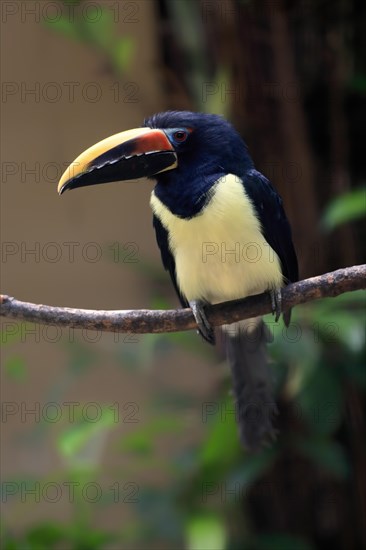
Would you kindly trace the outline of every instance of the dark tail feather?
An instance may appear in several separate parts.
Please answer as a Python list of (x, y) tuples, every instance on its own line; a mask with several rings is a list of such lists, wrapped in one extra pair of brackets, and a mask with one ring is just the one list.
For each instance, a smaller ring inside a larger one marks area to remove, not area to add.
[(272, 340), (271, 335), (261, 318), (225, 326), (227, 354), (232, 374), (233, 388), (236, 400), (236, 416), (239, 426), (240, 439), (243, 445), (250, 450), (257, 450), (264, 444), (274, 440), (276, 435), (276, 431), (273, 426), (273, 416), (278, 413), (273, 394), (273, 385), (271, 372), (267, 362), (266, 343)]

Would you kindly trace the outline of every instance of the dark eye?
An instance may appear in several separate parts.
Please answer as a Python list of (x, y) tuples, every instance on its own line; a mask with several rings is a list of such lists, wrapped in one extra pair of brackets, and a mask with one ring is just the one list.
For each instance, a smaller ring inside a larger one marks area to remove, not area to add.
[(180, 143), (184, 142), (187, 138), (188, 136), (188, 132), (181, 130), (174, 132), (173, 137), (175, 141)]

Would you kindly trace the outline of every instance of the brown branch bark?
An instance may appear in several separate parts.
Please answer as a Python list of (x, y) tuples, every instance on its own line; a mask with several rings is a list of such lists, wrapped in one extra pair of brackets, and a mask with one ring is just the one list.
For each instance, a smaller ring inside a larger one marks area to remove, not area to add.
[[(113, 332), (132, 333), (161, 333), (188, 330), (197, 328), (191, 309), (164, 310), (91, 310), (41, 305), (21, 301), (6, 295), (0, 295), (0, 316), (42, 324)], [(282, 304), (283, 310), (314, 300), (326, 297), (334, 297), (346, 292), (366, 288), (366, 264), (338, 270), (291, 284), (282, 289)], [(232, 323), (240, 320), (265, 314), (271, 312), (271, 305), (268, 292), (241, 300), (223, 303), (207, 307), (206, 314), (213, 326)]]

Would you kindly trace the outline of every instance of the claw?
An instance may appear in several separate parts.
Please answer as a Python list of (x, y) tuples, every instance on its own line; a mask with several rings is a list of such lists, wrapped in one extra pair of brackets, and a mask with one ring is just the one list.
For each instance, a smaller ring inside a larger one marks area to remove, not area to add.
[(281, 289), (273, 289), (269, 291), (271, 300), (272, 311), (275, 316), (276, 323), (279, 319), (281, 315), (282, 311), (282, 296)]
[(204, 302), (199, 300), (193, 300), (189, 302), (189, 304), (198, 326), (198, 331), (205, 340), (212, 344), (216, 343), (215, 342), (215, 338), (214, 331), (211, 325), (208, 320), (204, 311)]

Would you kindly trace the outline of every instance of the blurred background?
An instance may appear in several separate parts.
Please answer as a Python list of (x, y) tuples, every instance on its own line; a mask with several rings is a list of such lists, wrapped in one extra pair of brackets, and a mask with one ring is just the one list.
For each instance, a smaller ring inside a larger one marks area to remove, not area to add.
[[(55, 188), (64, 169), (83, 149), (114, 133), (141, 125), (143, 118), (163, 109), (186, 109), (220, 113), (232, 121), (245, 138), (258, 169), (270, 178), (284, 199), (299, 257), (301, 278), (364, 262), (366, 79), (365, 3), (358, 0), (254, 1), (244, 0), (26, 1), (1, 2), (2, 129), (1, 152), (1, 291), (22, 300), (60, 306), (109, 309), (167, 308), (179, 306), (167, 274), (163, 272), (151, 223), (149, 200), (152, 182), (134, 181), (93, 187), (59, 197)], [(241, 448), (238, 441), (228, 370), (221, 354), (207, 346), (194, 332), (168, 335), (120, 335), (41, 326), (1, 319), (2, 386), (1, 451), (2, 548), (9, 550), (76, 549), (195, 549), (304, 550), (320, 548), (360, 548), (366, 546), (365, 399), (365, 294), (357, 292), (295, 308), (290, 329), (266, 319), (276, 338), (270, 349), (280, 411), (278, 419), (279, 437), (274, 445), (253, 456)]]

